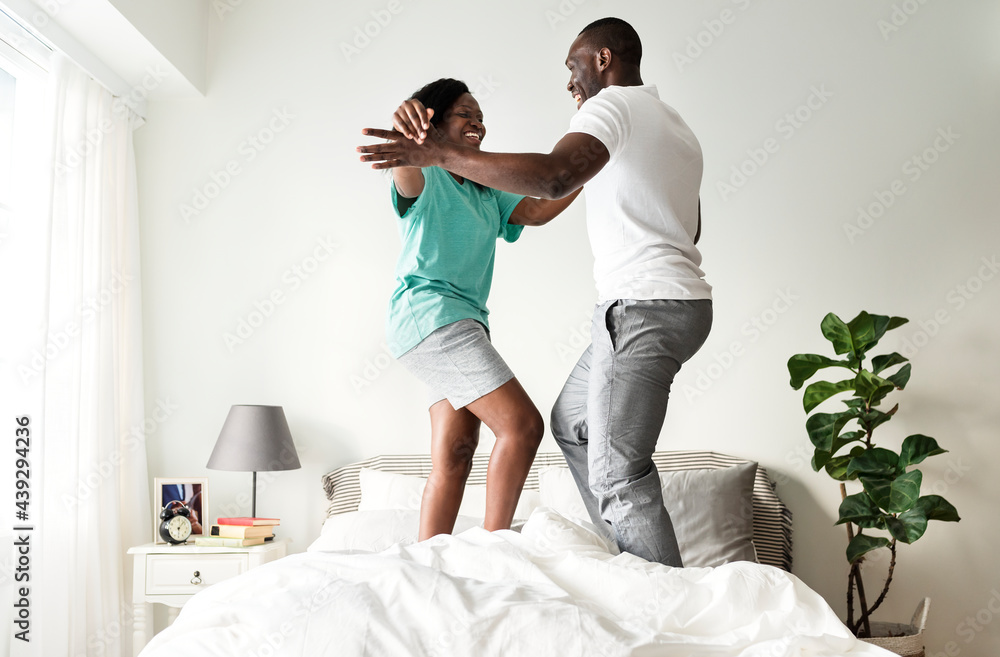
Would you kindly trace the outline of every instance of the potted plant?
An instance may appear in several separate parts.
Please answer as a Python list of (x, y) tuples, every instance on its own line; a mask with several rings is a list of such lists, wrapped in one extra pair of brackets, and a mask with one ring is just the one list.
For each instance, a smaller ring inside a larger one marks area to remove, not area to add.
[[(847, 626), (856, 636), (895, 650), (899, 654), (922, 654), (923, 645), (907, 647), (902, 640), (878, 641), (871, 637), (887, 631), (898, 634), (908, 626), (873, 623), (870, 616), (885, 600), (895, 569), (897, 543), (912, 543), (922, 537), (930, 520), (960, 521), (956, 508), (939, 495), (920, 495), (922, 472), (912, 467), (931, 457), (945, 452), (934, 438), (917, 433), (904, 438), (898, 452), (873, 442), (874, 430), (894, 417), (900, 405), (884, 410), (880, 406), (890, 393), (904, 389), (912, 373), (908, 359), (895, 352), (866, 359), (885, 333), (908, 322), (906, 318), (875, 315), (863, 311), (847, 323), (831, 312), (821, 322), (822, 335), (831, 342), (838, 359), (815, 354), (796, 354), (787, 361), (791, 387), (797, 390), (821, 369), (838, 367), (851, 373), (839, 381), (818, 380), (808, 385), (803, 392), (803, 408), (808, 416), (805, 429), (814, 448), (812, 468), (823, 471), (842, 484), (838, 523), (847, 526), (848, 541), (846, 555), (849, 566), (847, 597)], [(872, 604), (862, 581), (862, 563), (872, 550), (889, 550), (888, 572), (883, 587)], [(820, 405), (843, 393), (844, 410), (811, 413)], [(925, 599), (918, 607), (914, 622), (921, 617), (919, 628), (909, 627), (918, 644), (929, 601)], [(860, 481), (861, 491), (847, 496), (846, 481)], [(859, 616), (855, 618), (855, 591), (859, 602)]]

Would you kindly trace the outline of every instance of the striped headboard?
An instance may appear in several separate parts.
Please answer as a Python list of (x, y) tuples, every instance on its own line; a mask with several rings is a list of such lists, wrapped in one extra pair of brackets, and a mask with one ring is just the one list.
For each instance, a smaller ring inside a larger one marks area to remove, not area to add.
[[(753, 494), (753, 539), (759, 562), (791, 571), (792, 561), (792, 513), (777, 496), (764, 468), (758, 466)], [(388, 455), (375, 457), (341, 467), (324, 475), (322, 481), (326, 497), (330, 502), (327, 509), (328, 516), (357, 510), (360, 500), (359, 471), (364, 468), (421, 477), (429, 476), (431, 468), (430, 455)], [(709, 451), (662, 451), (653, 453), (653, 460), (660, 472), (697, 469), (719, 469), (750, 461)], [(538, 490), (538, 474), (540, 469), (549, 466), (566, 467), (565, 459), (560, 452), (543, 452), (537, 454), (525, 484), (525, 489)], [(475, 454), (468, 484), (485, 485), (489, 454)]]

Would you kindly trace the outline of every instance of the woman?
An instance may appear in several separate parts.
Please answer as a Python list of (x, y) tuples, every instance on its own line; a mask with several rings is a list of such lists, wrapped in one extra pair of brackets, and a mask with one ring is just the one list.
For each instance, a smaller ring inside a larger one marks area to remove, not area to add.
[[(484, 527), (490, 531), (509, 528), (526, 477), (545, 428), (540, 413), (490, 342), (486, 306), (493, 275), (496, 240), (516, 241), (525, 225), (542, 225), (558, 215), (579, 193), (556, 201), (528, 198), (487, 188), (437, 167), (392, 169), (393, 181), (391, 195), (403, 243), (396, 269), (397, 287), (391, 298), (387, 321), (387, 340), (391, 353), (431, 389), (432, 469), (422, 498), (419, 539), (452, 532), (479, 437), (481, 423), (485, 423), (497, 437), (487, 470), (487, 500)], [(479, 149), (486, 133), (482, 112), (464, 82), (442, 78), (423, 87), (397, 109), (393, 121), (395, 128), (412, 139), (436, 138)]]

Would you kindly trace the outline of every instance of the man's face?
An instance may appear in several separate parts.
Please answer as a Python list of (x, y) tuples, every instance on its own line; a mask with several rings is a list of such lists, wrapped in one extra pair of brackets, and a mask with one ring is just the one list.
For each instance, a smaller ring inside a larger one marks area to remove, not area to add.
[(575, 40), (571, 46), (565, 63), (571, 74), (567, 89), (577, 102), (578, 110), (586, 100), (600, 92), (603, 87), (599, 78), (599, 71), (597, 65), (598, 57), (593, 47), (587, 43), (586, 35), (582, 35)]

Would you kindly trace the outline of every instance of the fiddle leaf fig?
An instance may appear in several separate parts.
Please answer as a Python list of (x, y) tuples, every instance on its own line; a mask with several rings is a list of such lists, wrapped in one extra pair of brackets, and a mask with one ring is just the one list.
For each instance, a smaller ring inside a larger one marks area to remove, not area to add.
[(839, 435), (844, 426), (852, 419), (858, 417), (859, 413), (858, 409), (851, 409), (838, 413), (817, 413), (808, 418), (806, 426), (810, 439), (816, 448), (831, 452), (834, 441)]
[(878, 374), (884, 370), (895, 365), (909, 361), (898, 353), (894, 352), (892, 354), (876, 356), (872, 358), (872, 371), (874, 374)]
[(798, 390), (804, 382), (813, 376), (820, 369), (835, 366), (849, 368), (849, 361), (840, 361), (813, 354), (798, 354), (792, 356), (788, 362), (788, 368), (790, 375), (790, 384), (794, 389)]
[(859, 421), (861, 425), (867, 433), (873, 432), (875, 428), (891, 419), (898, 409), (898, 404), (887, 412), (884, 412), (877, 409), (872, 409), (866, 412), (862, 412), (859, 416)]
[(911, 508), (919, 497), (919, 490), (922, 478), (922, 474), (918, 469), (893, 478), (885, 477), (859, 475), (865, 491), (871, 498), (873, 502), (888, 513), (901, 513)]
[[(853, 454), (831, 458), (824, 466), (827, 473), (835, 480), (844, 481), (857, 478), (857, 475), (852, 475), (847, 472), (848, 465), (853, 458)], [(864, 450), (859, 447), (858, 450)]]
[(891, 517), (886, 520), (886, 527), (891, 535), (897, 540), (908, 544), (913, 542), (920, 538), (926, 530), (928, 522), (926, 515), (918, 508), (914, 507), (901, 514), (896, 517)]
[(935, 520), (951, 522), (959, 522), (960, 518), (957, 511), (953, 505), (943, 498), (937, 495), (928, 495), (919, 498), (913, 508), (915, 509), (919, 508), (926, 517), (930, 520)]
[(866, 400), (868, 407), (877, 406), (886, 395), (897, 388), (894, 384), (862, 368), (855, 379), (855, 385), (856, 395)]
[(886, 380), (891, 382), (900, 390), (904, 389), (909, 379), (911, 371), (911, 365), (908, 363), (894, 374), (886, 377)]
[(864, 528), (877, 528), (881, 524), (881, 510), (872, 502), (870, 497), (863, 492), (845, 497), (839, 508), (839, 520), (834, 524), (842, 524), (846, 522), (850, 522)]
[(820, 381), (809, 385), (804, 392), (803, 399), (804, 410), (807, 413), (811, 412), (814, 408), (834, 395), (854, 389), (855, 385), (855, 379), (849, 379), (834, 383), (824, 381)]
[(851, 353), (854, 349), (851, 332), (848, 326), (836, 314), (830, 313), (823, 318), (821, 325), (821, 329), (824, 337), (832, 343), (836, 354), (841, 355)]
[(937, 441), (933, 438), (920, 434), (914, 434), (906, 438), (902, 444), (900, 454), (900, 467), (905, 469), (907, 467), (921, 462), (930, 456), (941, 454), (947, 451), (939, 447)]
[[(820, 330), (840, 359), (817, 354), (796, 354), (787, 361), (791, 387), (798, 390), (822, 369), (832, 367), (848, 368), (854, 375), (841, 381), (815, 381), (806, 385), (802, 398), (806, 419), (806, 433), (814, 448), (812, 467), (841, 482), (860, 480), (862, 490), (843, 498), (836, 523), (857, 527), (857, 534), (851, 530), (846, 555), (852, 565), (874, 550), (890, 546), (894, 555), (896, 543), (911, 544), (925, 534), (930, 520), (957, 522), (961, 519), (955, 507), (938, 495), (920, 496), (922, 472), (911, 468), (928, 458), (945, 452), (933, 438), (920, 434), (908, 435), (897, 452), (875, 444), (874, 431), (897, 413), (899, 404), (883, 411), (881, 404), (890, 395), (905, 388), (911, 376), (911, 362), (898, 352), (872, 356), (866, 368), (867, 355), (889, 331), (907, 323), (907, 318), (873, 314), (863, 311), (847, 323), (831, 312), (821, 320)], [(813, 412), (824, 402), (846, 392), (846, 398), (840, 398), (847, 409), (838, 412)], [(888, 589), (888, 580), (875, 605), (881, 604)], [(865, 619), (875, 608), (867, 609), (862, 602), (862, 614)], [(887, 536), (869, 535), (865, 531), (886, 532)], [(854, 570), (852, 576), (861, 577), (861, 571)], [(848, 446), (849, 453), (840, 454)]]
[(860, 534), (855, 536), (850, 542), (846, 550), (848, 562), (852, 564), (869, 552), (876, 549), (889, 546), (889, 540), (883, 537), (877, 537), (864, 534)]
[(893, 451), (881, 448), (870, 448), (857, 457), (852, 459), (847, 469), (848, 474), (857, 475), (865, 475), (879, 477), (891, 477), (898, 473), (899, 467), (899, 456)]

